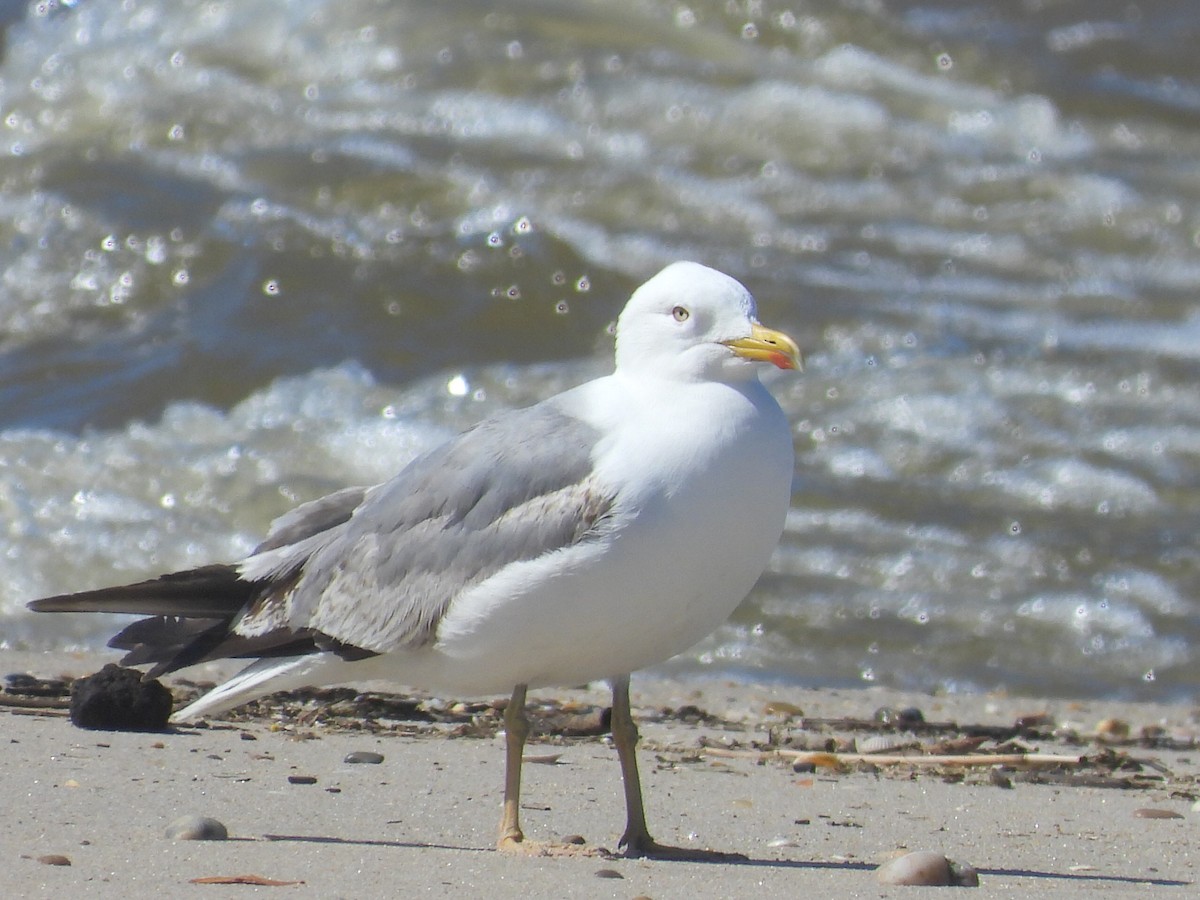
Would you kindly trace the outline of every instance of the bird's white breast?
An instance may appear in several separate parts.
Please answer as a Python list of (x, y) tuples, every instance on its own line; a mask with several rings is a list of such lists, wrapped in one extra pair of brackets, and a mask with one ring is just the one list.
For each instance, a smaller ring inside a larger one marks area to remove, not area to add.
[(617, 500), (598, 537), (534, 560), (511, 565), (455, 601), (440, 627), (438, 644), (423, 661), (421, 675), (427, 685), (474, 693), (505, 691), (517, 683), (536, 685), (571, 684), (625, 673), (659, 662), (689, 647), (724, 621), (755, 583), (780, 537), (789, 500), (793, 461), (789, 427), (776, 402), (756, 380), (735, 386), (716, 383), (627, 383), (616, 374), (563, 396), (565, 403), (605, 434), (594, 455), (596, 484), (615, 493)]

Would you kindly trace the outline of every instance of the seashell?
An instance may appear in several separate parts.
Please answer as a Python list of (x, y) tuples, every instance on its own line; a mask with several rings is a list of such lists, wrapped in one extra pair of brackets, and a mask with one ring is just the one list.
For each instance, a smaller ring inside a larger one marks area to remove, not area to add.
[(873, 735), (855, 742), (855, 750), (861, 754), (882, 754), (917, 746), (917, 742), (889, 735)]

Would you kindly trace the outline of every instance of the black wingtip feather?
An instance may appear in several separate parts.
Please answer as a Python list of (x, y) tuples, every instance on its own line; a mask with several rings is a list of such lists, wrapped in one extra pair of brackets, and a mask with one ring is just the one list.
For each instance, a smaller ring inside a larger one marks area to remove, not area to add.
[(39, 599), (26, 604), (34, 612), (104, 612), (206, 619), (226, 619), (237, 613), (254, 595), (257, 586), (240, 578), (236, 568), (230, 565), (210, 565), (187, 571), (168, 574), (155, 579), (132, 584)]

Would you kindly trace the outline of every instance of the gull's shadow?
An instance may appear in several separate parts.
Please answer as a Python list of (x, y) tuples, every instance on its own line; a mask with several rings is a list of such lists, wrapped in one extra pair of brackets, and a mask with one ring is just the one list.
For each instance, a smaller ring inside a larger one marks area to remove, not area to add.
[[(1180, 887), (1190, 885), (1194, 882), (1173, 879), (1072, 872), (1068, 873), (1014, 868), (977, 868), (978, 875), (1017, 878), (1037, 878), (1081, 884), (1139, 885), (1161, 887)], [(314, 835), (294, 835), (264, 834), (262, 838), (269, 841), (348, 845), (357, 846), (492, 853), (497, 851), (491, 847), (465, 846), (424, 842), (377, 839), (353, 839)], [(747, 859), (691, 860), (702, 865), (714, 864), (803, 870), (874, 871), (878, 866), (869, 863), (813, 861), (745, 858)], [(613, 855), (615, 860), (621, 859), (620, 855)], [(659, 862), (673, 862), (667, 859)]]

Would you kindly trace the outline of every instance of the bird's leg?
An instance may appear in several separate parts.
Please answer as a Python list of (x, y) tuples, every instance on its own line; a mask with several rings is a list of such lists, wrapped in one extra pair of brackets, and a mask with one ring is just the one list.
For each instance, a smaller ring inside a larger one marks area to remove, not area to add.
[(641, 856), (644, 848), (655, 845), (646, 825), (640, 779), (636, 757), (636, 747), (639, 736), (630, 710), (629, 676), (620, 676), (612, 680), (613, 703), (611, 717), (611, 731), (621, 767), (627, 814), (627, 825), (619, 844), (631, 856)]
[(620, 676), (612, 680), (613, 702), (611, 718), (611, 730), (622, 772), (627, 812), (627, 825), (619, 844), (627, 857), (637, 857), (701, 861), (735, 861), (748, 859), (744, 855), (693, 848), (683, 848), (659, 844), (650, 836), (646, 823), (636, 752), (638, 733), (631, 714), (629, 694), (629, 676)]
[(519, 809), (523, 751), (529, 731), (528, 719), (525, 714), (525, 706), (527, 686), (521, 683), (515, 687), (504, 713), (506, 748), (506, 761), (503, 812), (498, 845), (500, 849), (515, 850), (525, 841), (519, 822)]
[(506, 766), (503, 810), (498, 847), (502, 851), (533, 855), (552, 855), (587, 856), (608, 855), (607, 851), (570, 844), (545, 843), (526, 840), (519, 823), (521, 777), (524, 747), (529, 733), (529, 724), (525, 713), (526, 685), (516, 685), (504, 715), (506, 742)]

